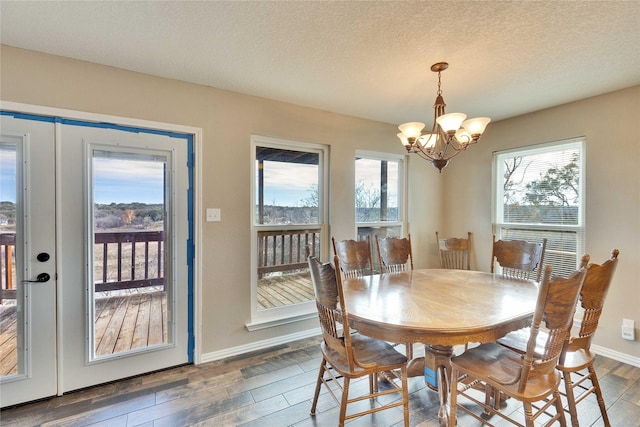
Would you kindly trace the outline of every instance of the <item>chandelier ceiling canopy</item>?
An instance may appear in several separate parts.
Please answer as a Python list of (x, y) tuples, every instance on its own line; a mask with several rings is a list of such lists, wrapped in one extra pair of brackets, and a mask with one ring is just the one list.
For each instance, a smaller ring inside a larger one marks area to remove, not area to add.
[(438, 73), (438, 88), (434, 108), (434, 118), (431, 130), (423, 133), (426, 124), (419, 122), (412, 122), (404, 123), (398, 126), (400, 131), (397, 135), (409, 153), (414, 153), (423, 158), (430, 161), (441, 172), (451, 159), (471, 145), (476, 143), (484, 131), (491, 119), (487, 117), (479, 117), (466, 120), (466, 115), (462, 113), (446, 113), (441, 87), (441, 72), (448, 68), (448, 62), (439, 62), (431, 66), (431, 70)]

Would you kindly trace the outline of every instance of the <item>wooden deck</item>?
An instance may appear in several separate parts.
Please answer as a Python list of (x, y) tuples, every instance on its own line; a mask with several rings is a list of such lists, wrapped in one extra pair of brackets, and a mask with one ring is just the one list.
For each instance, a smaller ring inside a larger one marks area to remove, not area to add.
[(159, 344), (167, 341), (166, 318), (167, 320), (166, 292), (160, 291), (137, 293), (129, 295), (97, 298), (95, 308), (95, 332), (96, 356), (102, 356)]
[[(96, 297), (95, 315), (96, 356), (103, 356), (167, 342), (166, 317), (167, 313), (166, 293), (162, 291), (134, 293), (127, 295)], [(288, 274), (266, 277), (259, 280), (258, 289), (258, 303), (261, 310), (315, 299), (309, 273), (299, 274)], [(16, 327), (17, 321), (15, 304), (5, 300), (5, 304), (0, 304), (0, 376), (12, 375), (17, 372)]]
[[(129, 295), (109, 296), (96, 298), (95, 322), (96, 356), (103, 356), (167, 342), (166, 317), (166, 293), (162, 291), (147, 292), (133, 293)], [(17, 373), (16, 327), (17, 321), (15, 304), (1, 304), (0, 309), (0, 377)]]
[(258, 280), (258, 289), (257, 293), (258, 309), (265, 309), (298, 303), (315, 299), (314, 292), (309, 272), (304, 273), (275, 275), (273, 276), (266, 276)]
[(16, 373), (17, 362), (16, 339), (16, 306), (13, 304), (0, 304), (0, 376), (10, 375)]

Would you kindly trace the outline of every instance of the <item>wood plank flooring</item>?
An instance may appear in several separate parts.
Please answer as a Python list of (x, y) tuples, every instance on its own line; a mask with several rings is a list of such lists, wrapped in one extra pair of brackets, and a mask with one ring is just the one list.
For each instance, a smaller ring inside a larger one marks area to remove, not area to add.
[[(214, 426), (319, 427), (337, 425), (338, 407), (323, 389), (317, 415), (313, 417), (309, 415), (320, 359), (319, 338), (310, 338), (264, 350), (199, 365), (187, 365), (94, 387), (53, 398), (0, 411), (0, 424), (7, 427), (36, 426)], [(640, 427), (640, 369), (598, 356), (596, 365), (613, 427)], [(436, 393), (426, 388), (422, 378), (409, 378), (411, 426), (431, 427), (437, 425), (438, 398)], [(402, 410), (393, 409), (347, 422), (348, 426), (402, 426)], [(582, 427), (603, 426), (595, 401), (590, 397), (579, 405)], [(461, 416), (458, 421), (459, 427), (475, 427), (477, 422)], [(505, 411), (521, 411), (521, 407), (510, 400)], [(352, 390), (368, 386), (366, 380), (353, 384)], [(420, 346), (415, 345), (415, 353), (421, 353)]]

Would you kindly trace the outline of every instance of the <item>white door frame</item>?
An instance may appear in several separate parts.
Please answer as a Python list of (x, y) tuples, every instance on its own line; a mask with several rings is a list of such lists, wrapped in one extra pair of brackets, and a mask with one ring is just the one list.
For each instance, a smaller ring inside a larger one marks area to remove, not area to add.
[[(198, 365), (201, 361), (202, 315), (202, 300), (201, 241), (202, 161), (201, 157), (202, 129), (194, 127), (143, 120), (131, 118), (106, 115), (5, 101), (0, 100), (0, 110), (35, 115), (61, 117), (66, 119), (100, 123), (110, 123), (125, 126), (188, 134), (193, 136), (193, 184), (193, 245), (194, 249), (193, 268), (193, 300), (191, 300), (193, 317), (193, 335), (195, 342), (193, 346), (193, 362)], [(62, 329), (61, 316), (57, 315), (57, 327)], [(57, 215), (61, 215), (62, 206), (56, 206)], [(62, 369), (61, 363), (62, 358), (58, 358), (58, 372)], [(62, 385), (59, 381), (58, 388), (58, 394), (62, 394)], [(58, 301), (57, 313), (61, 313), (60, 301)], [(57, 353), (62, 354), (62, 348), (57, 348)], [(60, 181), (57, 175), (56, 180), (57, 186)], [(60, 249), (59, 241), (56, 249)], [(56, 174), (61, 173), (56, 169)], [(60, 341), (57, 346), (61, 346)], [(58, 228), (57, 233), (61, 232)]]

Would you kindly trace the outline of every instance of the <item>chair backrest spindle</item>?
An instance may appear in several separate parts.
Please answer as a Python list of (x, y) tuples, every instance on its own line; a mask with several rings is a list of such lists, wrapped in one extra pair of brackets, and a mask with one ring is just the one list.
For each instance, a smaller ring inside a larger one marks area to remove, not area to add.
[(587, 269), (587, 274), (580, 295), (580, 304), (583, 310), (584, 310), (580, 329), (577, 336), (571, 336), (568, 346), (568, 351), (574, 351), (580, 348), (589, 349), (594, 335), (597, 328), (604, 304), (618, 261), (619, 249), (613, 249), (610, 258), (601, 265), (590, 263), (588, 254), (582, 259), (582, 267)]
[(366, 239), (358, 241), (354, 240), (347, 240), (337, 241), (332, 236), (332, 242), (334, 251), (334, 255), (338, 257), (340, 261), (340, 269), (345, 278), (360, 277), (366, 275), (373, 274), (373, 268), (370, 238), (366, 235)]
[(412, 254), (411, 239), (410, 234), (405, 238), (399, 238), (393, 237), (379, 238), (375, 236), (377, 249), (381, 272), (386, 273), (401, 272), (409, 269), (413, 270), (413, 263)]
[(338, 282), (336, 271), (330, 263), (322, 263), (315, 257), (309, 257), (308, 262), (316, 299), (316, 304), (324, 340), (328, 346), (339, 353), (344, 357), (349, 360), (351, 365), (353, 359), (349, 332), (348, 316), (342, 316), (346, 312), (342, 290)]
[(538, 283), (540, 281), (543, 269), (544, 255), (547, 242), (546, 238), (542, 239), (542, 243), (535, 243), (522, 240), (513, 240), (507, 241), (501, 240), (497, 240), (494, 234), (493, 239), (491, 269), (492, 274), (496, 263), (500, 266), (504, 276), (515, 279), (535, 279)]
[(438, 244), (438, 249), (441, 268), (448, 269), (463, 269), (470, 270), (471, 235), (470, 231), (467, 238), (440, 238), (438, 230), (436, 232), (436, 240)]
[[(538, 294), (538, 298), (532, 322), (530, 335), (528, 339), (526, 352), (524, 356), (522, 374), (518, 388), (520, 392), (524, 391), (531, 375), (545, 374), (555, 369), (569, 335), (573, 322), (573, 317), (581, 288), (582, 288), (586, 272), (583, 268), (567, 278), (559, 277), (551, 279), (552, 266), (546, 266)], [(546, 342), (544, 346), (540, 346), (537, 338), (542, 325), (546, 333)], [(543, 352), (535, 351), (544, 348)]]

